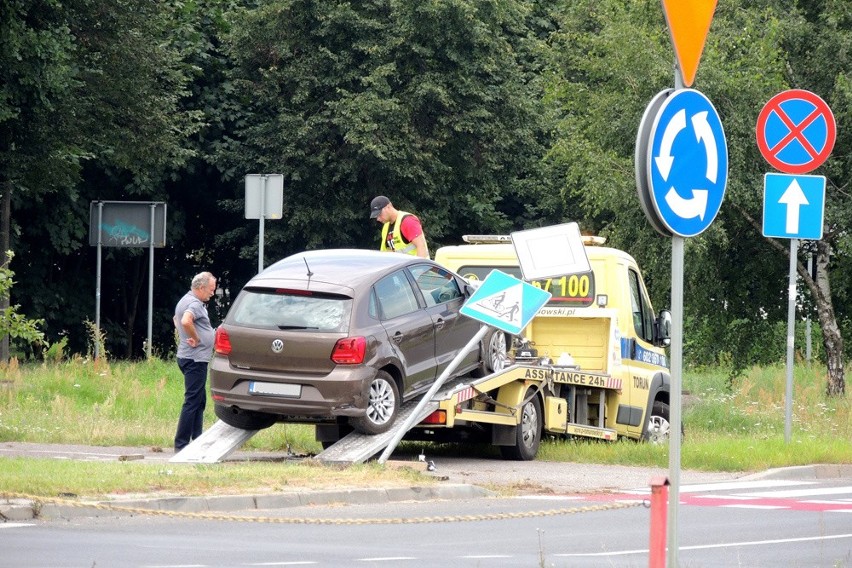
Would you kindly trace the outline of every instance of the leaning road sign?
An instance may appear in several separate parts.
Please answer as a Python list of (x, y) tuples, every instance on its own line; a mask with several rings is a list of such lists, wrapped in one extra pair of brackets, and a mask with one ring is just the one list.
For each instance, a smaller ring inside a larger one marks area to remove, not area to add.
[(551, 298), (550, 293), (500, 271), (492, 270), (473, 295), (465, 302), (460, 311), (463, 315), (477, 320), (511, 334), (518, 335), (536, 314)]

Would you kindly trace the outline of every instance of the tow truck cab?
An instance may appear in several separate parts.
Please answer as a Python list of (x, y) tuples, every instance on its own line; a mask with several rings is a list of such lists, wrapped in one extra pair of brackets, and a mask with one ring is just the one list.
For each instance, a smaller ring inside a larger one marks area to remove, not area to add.
[[(532, 281), (533, 285), (549, 291), (552, 297), (517, 338), (498, 338), (509, 347), (507, 358), (510, 363), (549, 363), (564, 373), (549, 373), (548, 394), (541, 397), (545, 432), (611, 439), (617, 436), (654, 441), (668, 437), (669, 425), (670, 377), (665, 349), (670, 340), (671, 314), (665, 310), (655, 316), (637, 262), (624, 251), (604, 246), (601, 237), (583, 237), (591, 272)], [(468, 244), (442, 247), (436, 253), (434, 260), (472, 281), (482, 280), (494, 269), (522, 278), (517, 257), (509, 235), (468, 235), (462, 239)]]

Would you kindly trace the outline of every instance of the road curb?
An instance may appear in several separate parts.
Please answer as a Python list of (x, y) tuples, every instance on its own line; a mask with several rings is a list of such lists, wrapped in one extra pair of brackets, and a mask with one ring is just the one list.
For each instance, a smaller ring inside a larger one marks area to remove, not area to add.
[(37, 518), (46, 520), (143, 514), (147, 511), (183, 513), (243, 512), (306, 506), (342, 504), (354, 505), (412, 501), (449, 500), (470, 499), (494, 496), (493, 492), (478, 486), (463, 484), (452, 485), (310, 491), (269, 494), (214, 496), (172, 496), (166, 497), (88, 502), (46, 498), (42, 501), (21, 499), (12, 499), (0, 504), (0, 517), (6, 521), (17, 521), (32, 520)]
[(816, 465), (794, 466), (772, 469), (743, 477), (744, 480), (761, 479), (792, 480), (807, 479), (839, 479), (848, 478), (852, 479), (852, 464), (814, 464)]

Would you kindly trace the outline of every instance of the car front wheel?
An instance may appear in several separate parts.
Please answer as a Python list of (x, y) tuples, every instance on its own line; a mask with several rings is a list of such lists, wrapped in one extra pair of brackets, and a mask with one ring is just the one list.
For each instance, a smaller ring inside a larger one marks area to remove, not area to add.
[(482, 377), (501, 370), (506, 367), (508, 359), (508, 344), (506, 334), (500, 330), (496, 329), (492, 329), (486, 334), (481, 343), (480, 349), (481, 353), (481, 368), (472, 374), (476, 377)]
[(356, 430), (362, 433), (372, 435), (383, 433), (391, 428), (398, 414), (401, 404), (399, 392), (396, 384), (392, 377), (385, 371), (378, 371), (375, 377), (370, 384), (368, 394), (368, 403), (365, 416), (350, 419), (351, 426)]

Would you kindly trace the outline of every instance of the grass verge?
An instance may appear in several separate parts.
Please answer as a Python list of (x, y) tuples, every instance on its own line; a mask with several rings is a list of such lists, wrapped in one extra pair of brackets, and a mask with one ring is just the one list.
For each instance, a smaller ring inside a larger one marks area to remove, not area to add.
[[(822, 367), (802, 365), (795, 368), (791, 443), (785, 443), (785, 367), (755, 368), (731, 382), (725, 368), (685, 372), (684, 438), (681, 460), (682, 468), (711, 471), (759, 471), (767, 468), (824, 463), (852, 463), (852, 413), (849, 396), (829, 399), (824, 396), (826, 378)], [(78, 358), (57, 363), (18, 365), (14, 361), (0, 370), (0, 441), (170, 448), (183, 395), (183, 377), (174, 362), (155, 359), (137, 363), (105, 363)], [(149, 491), (202, 494), (235, 493), (266, 488), (275, 492), (287, 487), (339, 486), (428, 482), (420, 473), (367, 464), (341, 470), (310, 463), (230, 463), (207, 466), (179, 464), (169, 467), (136, 463), (71, 462), (0, 458), (0, 490), (8, 492), (34, 492), (40, 495), (110, 493)], [(611, 443), (573, 439), (554, 439), (543, 442), (538, 459), (552, 461), (668, 467), (668, 445), (648, 445), (625, 440)], [(277, 425), (254, 436), (243, 449), (316, 454), (322, 449), (313, 437), (313, 426)], [(493, 447), (431, 446), (425, 451), (432, 455), (478, 455), (497, 458)], [(216, 421), (209, 403), (205, 421), (207, 427)]]

